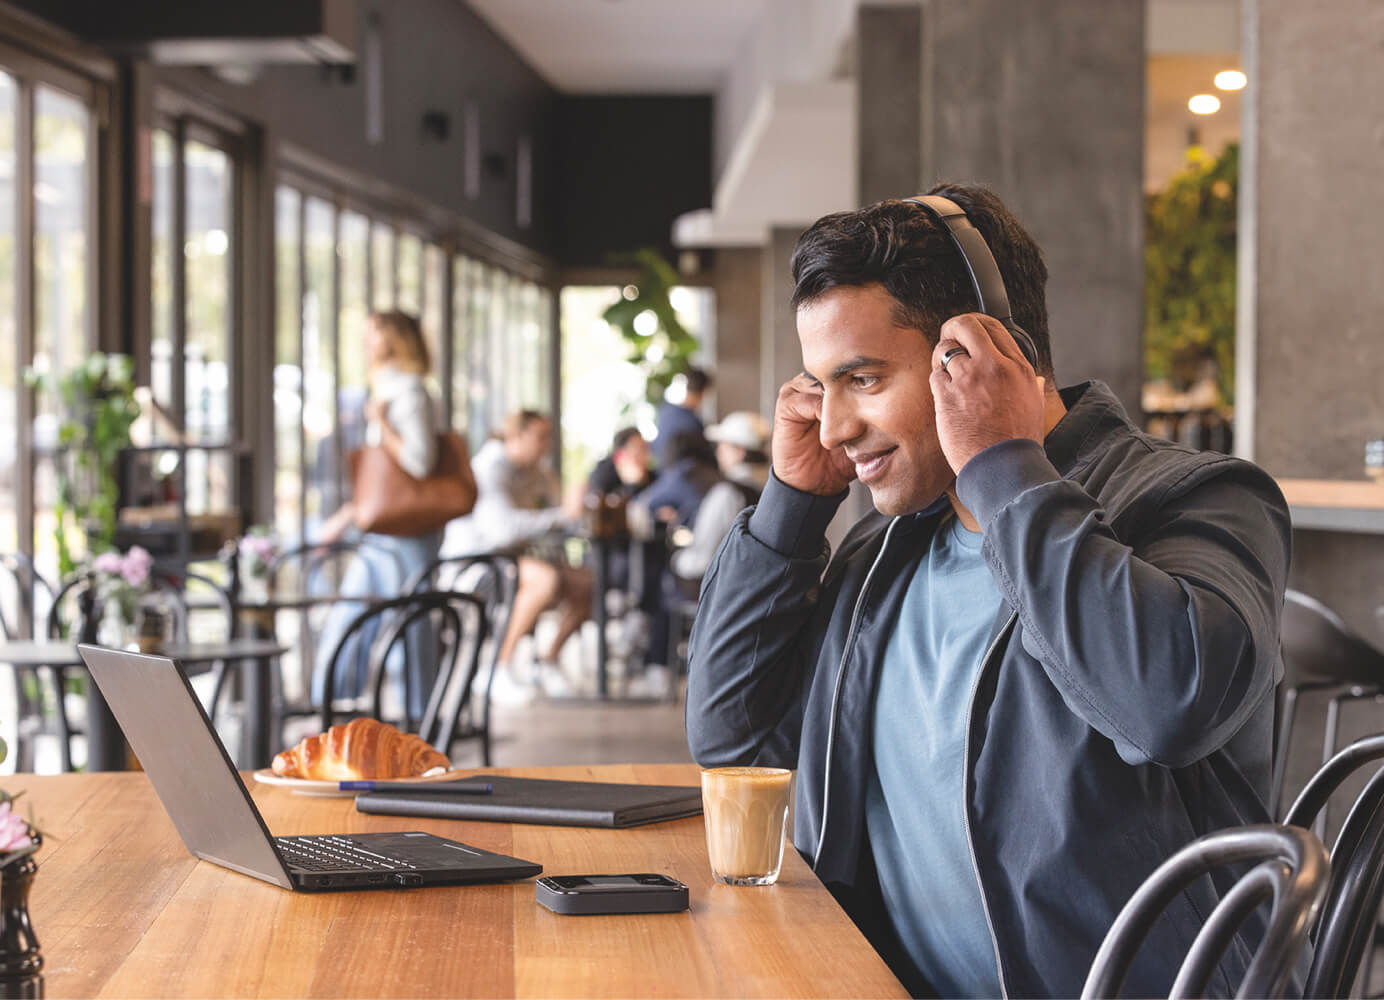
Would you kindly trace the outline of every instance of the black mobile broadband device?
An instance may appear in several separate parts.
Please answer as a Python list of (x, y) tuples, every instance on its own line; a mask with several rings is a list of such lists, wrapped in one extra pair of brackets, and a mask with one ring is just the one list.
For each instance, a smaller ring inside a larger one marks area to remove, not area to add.
[(593, 914), (621, 914), (679, 912), (689, 907), (689, 888), (681, 882), (660, 874), (644, 873), (640, 874), (603, 874), (541, 877), (535, 881), (537, 901), (555, 913), (572, 915)]

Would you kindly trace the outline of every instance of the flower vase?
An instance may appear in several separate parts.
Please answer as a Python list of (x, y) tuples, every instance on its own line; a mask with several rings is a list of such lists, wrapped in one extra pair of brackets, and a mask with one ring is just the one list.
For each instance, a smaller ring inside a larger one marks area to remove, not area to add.
[[(0, 867), (0, 998), (42, 998), (43, 984), (41, 973), (43, 961), (38, 942), (31, 924), (28, 908), (29, 891), (38, 868), (33, 853)], [(32, 837), (36, 845), (42, 840), (36, 832)]]

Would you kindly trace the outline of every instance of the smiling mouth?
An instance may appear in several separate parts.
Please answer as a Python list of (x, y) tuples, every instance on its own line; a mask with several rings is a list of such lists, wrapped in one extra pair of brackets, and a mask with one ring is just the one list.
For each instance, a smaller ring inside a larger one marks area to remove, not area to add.
[(896, 449), (891, 448), (886, 451), (879, 452), (853, 459), (858, 480), (867, 485), (871, 480), (879, 477)]

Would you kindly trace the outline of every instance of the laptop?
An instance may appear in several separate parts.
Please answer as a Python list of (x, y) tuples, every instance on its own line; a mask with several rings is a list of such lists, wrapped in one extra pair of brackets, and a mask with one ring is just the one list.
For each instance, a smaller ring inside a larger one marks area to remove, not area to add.
[(248, 876), (299, 891), (452, 885), (529, 878), (542, 872), (540, 864), (494, 853), (422, 832), (382, 833), (272, 837), (180, 665), (174, 659), (80, 644), (76, 647), (189, 851), (197, 857)]

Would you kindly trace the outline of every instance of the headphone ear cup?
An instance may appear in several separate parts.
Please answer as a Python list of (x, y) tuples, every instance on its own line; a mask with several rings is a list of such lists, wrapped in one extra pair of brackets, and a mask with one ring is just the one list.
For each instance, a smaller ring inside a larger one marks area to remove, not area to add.
[(1011, 319), (1002, 321), (1004, 326), (1010, 333), (1023, 354), (1035, 371), (1039, 368), (1036, 347), (1031, 337), (1016, 323)]

